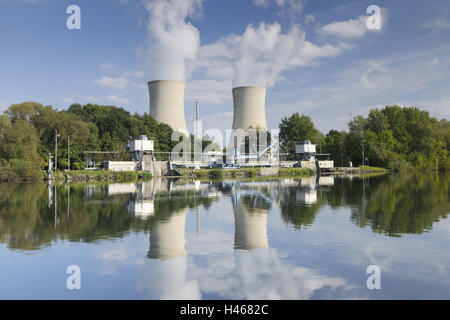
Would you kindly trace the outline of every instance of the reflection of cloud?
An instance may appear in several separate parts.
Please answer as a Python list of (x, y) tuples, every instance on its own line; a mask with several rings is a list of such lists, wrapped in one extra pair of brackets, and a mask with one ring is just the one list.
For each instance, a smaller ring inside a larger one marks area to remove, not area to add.
[(201, 299), (201, 294), (199, 289), (197, 280), (189, 281), (186, 280), (187, 263), (187, 257), (178, 258), (169, 260), (149, 260), (141, 271), (142, 277), (137, 284), (137, 290), (143, 294), (145, 298), (167, 300), (196, 300)]
[[(219, 296), (226, 299), (310, 299), (317, 290), (331, 290), (345, 285), (346, 281), (340, 278), (325, 276), (311, 269), (297, 266), (285, 262), (276, 249), (260, 249), (252, 251), (246, 251), (238, 250), (224, 253), (219, 256), (207, 258), (207, 267), (201, 267), (194, 265), (190, 266), (190, 274), (198, 279), (201, 291)], [(233, 264), (228, 263), (228, 267), (223, 267), (222, 261), (233, 261)]]
[(124, 260), (129, 257), (129, 256), (124, 248), (120, 249), (112, 250), (105, 251), (100, 254), (100, 259), (105, 260)]

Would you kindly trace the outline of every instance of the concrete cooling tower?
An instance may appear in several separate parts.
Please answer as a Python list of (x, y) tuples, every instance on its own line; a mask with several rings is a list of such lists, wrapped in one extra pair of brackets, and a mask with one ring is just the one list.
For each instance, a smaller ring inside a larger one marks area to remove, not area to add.
[(148, 82), (150, 101), (150, 115), (156, 120), (161, 123), (165, 123), (172, 127), (174, 130), (182, 132), (187, 132), (184, 110), (184, 101), (185, 83), (180, 81), (168, 80), (156, 80)]
[(235, 239), (234, 248), (236, 249), (249, 250), (263, 248), (268, 248), (267, 225), (267, 209), (258, 209), (254, 208), (251, 210), (245, 207), (245, 205), (239, 200), (237, 201), (233, 201), (233, 208), (235, 219)]
[(262, 129), (267, 129), (265, 110), (266, 87), (247, 86), (243, 86), (232, 89), (234, 105), (233, 129), (240, 129), (247, 130), (250, 126), (254, 128), (259, 127)]

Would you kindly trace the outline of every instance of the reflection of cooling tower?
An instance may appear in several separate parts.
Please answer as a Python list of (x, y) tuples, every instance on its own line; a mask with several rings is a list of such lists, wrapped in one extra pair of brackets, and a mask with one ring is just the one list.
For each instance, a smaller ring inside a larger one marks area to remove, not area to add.
[(250, 126), (254, 128), (259, 127), (262, 129), (267, 129), (265, 110), (265, 104), (266, 88), (262, 87), (248, 86), (234, 88), (232, 91), (233, 93), (234, 106), (233, 129), (240, 129), (247, 130)]
[(148, 258), (155, 259), (170, 259), (184, 256), (186, 255), (185, 244), (185, 232), (186, 210), (185, 208), (182, 212), (173, 214), (168, 221), (161, 221), (152, 228), (150, 232), (150, 249), (148, 253)]
[(159, 122), (167, 124), (177, 131), (186, 132), (186, 125), (184, 111), (184, 97), (185, 83), (180, 81), (168, 80), (157, 80), (148, 82), (150, 101), (150, 115)]
[(235, 249), (241, 249), (248, 250), (260, 248), (268, 248), (267, 227), (267, 210), (263, 209), (254, 209), (251, 211), (243, 206), (242, 201), (237, 203), (233, 203), (233, 207), (235, 218), (235, 243), (234, 245)]

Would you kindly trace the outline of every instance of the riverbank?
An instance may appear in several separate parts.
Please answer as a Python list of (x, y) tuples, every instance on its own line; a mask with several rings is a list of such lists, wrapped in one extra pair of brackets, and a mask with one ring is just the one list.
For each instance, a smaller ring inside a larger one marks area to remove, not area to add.
[(179, 169), (178, 171), (181, 175), (182, 178), (212, 179), (231, 178), (240, 178), (263, 177), (272, 177), (276, 176), (281, 177), (302, 177), (314, 175), (315, 173), (313, 170), (301, 168), (242, 168), (240, 169)]
[(336, 167), (333, 172), (330, 172), (330, 174), (336, 174), (340, 175), (343, 174), (348, 175), (346, 174), (353, 175), (362, 175), (376, 173), (386, 173), (390, 172), (389, 170), (384, 168), (378, 167), (365, 166), (361, 166), (359, 167)]
[[(218, 179), (266, 177), (289, 177), (293, 178), (300, 177), (311, 176), (315, 174), (314, 170), (303, 168), (251, 168), (229, 169), (184, 169), (175, 170), (169, 177), (173, 177), (203, 179)], [(58, 182), (86, 182), (90, 181), (107, 182), (132, 182), (152, 179), (152, 173), (141, 171), (143, 172), (128, 171), (116, 172), (100, 170), (74, 170), (70, 171), (61, 171), (55, 174), (53, 178)], [(360, 175), (388, 173), (390, 171), (383, 168), (363, 166), (364, 167), (353, 167), (335, 168), (335, 171), (326, 173), (336, 175)], [(19, 178), (17, 177), (2, 179), (0, 181), (40, 181), (48, 179), (42, 171), (42, 174), (33, 179)]]
[(119, 172), (115, 172), (100, 170), (79, 170), (77, 171), (71, 171), (59, 172), (56, 174), (54, 174), (54, 180), (60, 182), (60, 181), (73, 182), (101, 181), (108, 182), (133, 182), (143, 180), (143, 181), (152, 179), (151, 173), (147, 172), (123, 171)]

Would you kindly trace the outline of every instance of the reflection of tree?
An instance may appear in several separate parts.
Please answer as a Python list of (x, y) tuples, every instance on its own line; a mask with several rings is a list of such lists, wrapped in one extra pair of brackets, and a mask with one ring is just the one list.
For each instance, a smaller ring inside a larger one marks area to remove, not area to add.
[(308, 205), (301, 204), (296, 198), (298, 187), (283, 188), (281, 191), (282, 197), (280, 204), (281, 214), (284, 221), (293, 225), (297, 228), (310, 225), (314, 222), (316, 214), (323, 205), (327, 204), (334, 208), (342, 206), (350, 206), (352, 210), (351, 220), (358, 226), (363, 227), (370, 226), (374, 232), (382, 233), (389, 236), (398, 236), (402, 234), (419, 234), (431, 230), (433, 223), (447, 217), (450, 211), (449, 194), (449, 174), (443, 173), (439, 174), (435, 173), (430, 175), (419, 174), (413, 175), (386, 175), (375, 177), (346, 179), (348, 178), (336, 178), (334, 185), (331, 189), (319, 189), (320, 195), (316, 204)]
[(317, 213), (322, 205), (320, 197), (317, 202), (313, 204), (307, 205), (298, 201), (298, 196), (299, 187), (289, 187), (287, 188), (283, 188), (282, 194), (282, 198), (280, 204), (280, 208), (282, 219), (287, 223), (292, 224), (295, 228), (299, 229), (312, 225), (315, 219)]
[[(147, 219), (136, 218), (127, 211), (126, 203), (133, 196), (129, 194), (114, 195), (114, 201), (95, 202), (86, 206), (85, 199), (85, 185), (77, 184), (70, 186), (70, 212), (67, 212), (68, 200), (67, 186), (57, 186), (57, 217), (55, 225), (54, 204), (49, 208), (48, 203), (47, 185), (39, 183), (40, 184), (0, 184), (0, 241), (15, 249), (34, 250), (50, 244), (55, 239), (90, 242), (107, 239), (121, 238), (131, 231), (146, 231), (151, 229), (158, 221), (170, 218), (173, 213), (185, 208), (193, 208), (200, 205), (209, 205), (214, 199), (194, 197), (194, 190), (170, 192), (170, 198), (167, 192), (157, 192), (154, 199), (155, 214)], [(105, 189), (98, 186), (99, 198), (108, 199)]]
[(369, 225), (376, 232), (385, 234), (391, 236), (398, 236), (402, 234), (420, 234), (428, 231), (432, 229), (433, 223), (447, 217), (450, 211), (449, 192), (449, 174), (441, 174), (421, 175), (420, 174), (409, 176), (390, 176), (379, 180), (375, 187), (373, 185), (375, 181), (371, 181), (370, 193), (366, 197), (366, 206), (364, 211), (361, 201), (358, 204), (352, 211), (352, 218), (358, 226), (363, 227)]

